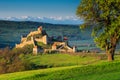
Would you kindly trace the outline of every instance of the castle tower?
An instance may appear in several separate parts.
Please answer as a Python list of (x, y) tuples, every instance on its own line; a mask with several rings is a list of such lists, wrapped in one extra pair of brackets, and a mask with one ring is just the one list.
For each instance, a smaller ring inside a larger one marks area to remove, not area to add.
[(35, 46), (34, 39), (32, 35), (31, 39), (33, 46)]
[(76, 52), (76, 48), (77, 47), (73, 46), (73, 52)]
[(33, 55), (37, 55), (38, 51), (38, 50), (37, 46), (34, 46), (33, 49)]

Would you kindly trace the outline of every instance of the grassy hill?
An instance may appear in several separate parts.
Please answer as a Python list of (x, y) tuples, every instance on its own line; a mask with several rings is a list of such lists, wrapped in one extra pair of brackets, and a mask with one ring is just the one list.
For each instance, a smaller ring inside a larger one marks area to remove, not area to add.
[[(0, 75), (0, 80), (119, 80), (120, 78), (119, 73), (120, 75), (120, 55), (117, 55), (116, 58), (116, 60), (112, 62), (108, 62), (105, 60), (99, 60), (95, 62), (92, 62), (87, 64), (83, 64), (79, 63), (80, 64), (78, 65), (62, 67), (51, 68), (45, 69), (35, 70), (19, 72), (14, 73), (4, 74)], [(63, 55), (60, 56), (60, 54), (59, 55), (60, 57), (59, 57), (57, 55), (59, 54), (53, 55), (55, 56), (54, 58), (57, 59), (58, 58), (58, 59), (58, 60), (55, 60), (54, 59), (54, 64), (56, 61), (56, 65), (58, 61), (58, 64), (63, 61), (65, 61), (65, 64), (68, 59), (65, 57), (68, 57), (68, 55)], [(42, 56), (37, 58), (37, 56), (33, 57), (30, 57), (29, 60), (31, 59), (32, 60), (38, 64), (39, 64), (44, 61), (41, 61), (43, 57)], [(79, 62), (82, 61), (80, 62), (87, 63), (84, 61), (93, 61), (90, 59), (92, 59), (96, 60), (95, 59), (94, 57), (89, 58), (85, 57), (87, 58), (80, 57), (79, 60)], [(44, 54), (45, 59), (44, 60), (46, 61), (51, 59), (48, 59), (48, 56), (51, 58), (52, 58), (51, 55), (45, 55)], [(47, 63), (52, 64), (53, 60), (52, 62), (53, 59)], [(76, 60), (72, 58), (70, 62), (69, 60), (69, 63), (72, 63), (72, 60)], [(37, 59), (40, 59), (39, 62), (37, 62)], [(62, 60), (64, 56), (64, 57), (66, 60)], [(77, 57), (75, 56), (70, 56), (73, 57)], [(57, 58), (55, 58), (56, 57), (58, 57)], [(63, 57), (62, 58), (60, 58), (61, 57)], [(61, 59), (61, 60), (59, 60), (59, 59)]]
[[(55, 64), (59, 66), (61, 65), (59, 64), (63, 64), (64, 67), (60, 67), (54, 66), (54, 68), (41, 69), (37, 70), (26, 71), (13, 73), (5, 74), (0, 75), (0, 80), (119, 80), (120, 78), (120, 59), (120, 55), (116, 55), (115, 57), (116, 60), (112, 62), (108, 62), (105, 60), (97, 60), (97, 57), (92, 55), (93, 56), (85, 56), (84, 54), (84, 57), (79, 55), (79, 56), (78, 60), (79, 64), (77, 64), (76, 63), (76, 57), (78, 57), (78, 56), (74, 55), (60, 54), (52, 54), (50, 55), (35, 56), (33, 57), (27, 56), (28, 60), (30, 60), (39, 65), (43, 63), (49, 64)], [(71, 66), (67, 63), (71, 63), (72, 64)], [(69, 59), (70, 58), (72, 59)], [(92, 60), (95, 60), (95, 61)]]
[(81, 65), (85, 65), (94, 63), (99, 60), (98, 59), (97, 55), (93, 54), (87, 54), (75, 55), (63, 54), (57, 53), (59, 54), (47, 54), (34, 56), (32, 55), (26, 55), (24, 58), (25, 61), (29, 61), (30, 63), (34, 63), (36, 65), (44, 68), (59, 67), (68, 66)]

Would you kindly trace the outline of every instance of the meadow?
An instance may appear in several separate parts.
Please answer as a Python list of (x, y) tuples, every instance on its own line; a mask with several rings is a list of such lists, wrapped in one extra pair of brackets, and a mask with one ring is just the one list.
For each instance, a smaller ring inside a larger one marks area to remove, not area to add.
[(98, 55), (96, 54), (82, 54), (78, 55), (74, 54), (66, 54), (62, 53), (64, 54), (58, 53), (56, 54), (46, 54), (34, 56), (30, 54), (31, 55), (26, 55), (24, 58), (25, 61), (30, 61), (28, 62), (33, 63), (37, 66), (41, 66), (39, 67), (43, 68), (41, 67), (45, 68), (58, 67), (68, 66), (81, 65), (91, 64), (97, 61), (98, 59)]
[(78, 55), (60, 54), (50, 54), (48, 55), (40, 55), (31, 57), (31, 55), (26, 56), (26, 58), (24, 59), (30, 60), (32, 62), (37, 63), (35, 64), (40, 65), (45, 64), (51, 66), (52, 64), (52, 67), (49, 67), (45, 69), (32, 70), (28, 71), (19, 72), (4, 74), (0, 75), (0, 80), (119, 80), (120, 78), (120, 59), (120, 55), (116, 55), (115, 57), (115, 61), (109, 62), (104, 58), (102, 57), (105, 55), (101, 55), (101, 58), (99, 58), (100, 54), (99, 56), (94, 54)]

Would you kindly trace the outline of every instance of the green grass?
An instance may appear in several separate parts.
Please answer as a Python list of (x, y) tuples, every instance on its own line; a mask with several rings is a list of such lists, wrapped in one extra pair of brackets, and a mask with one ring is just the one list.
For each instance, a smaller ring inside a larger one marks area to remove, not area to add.
[(120, 78), (120, 62), (107, 62), (100, 64), (96, 65), (80, 66), (74, 66), (64, 67), (52, 68), (37, 70), (27, 71), (23, 72), (19, 72), (7, 74), (0, 75), (0, 80), (119, 80)]
[[(50, 54), (48, 55), (41, 55), (35, 56), (27, 55), (25, 58), (25, 59), (37, 64), (38, 65), (45, 65), (43, 64), (50, 66), (50, 65), (54, 65), (56, 66), (51, 66), (54, 68), (50, 68), (44, 69), (34, 70), (19, 72), (4, 74), (0, 75), (0, 80), (120, 80), (120, 55), (116, 55), (115, 58), (116, 60), (112, 62), (108, 62), (105, 60), (99, 60), (94, 56), (76, 55), (60, 54)], [(65, 67), (60, 67), (63, 66)]]
[(74, 55), (64, 54), (47, 54), (45, 55), (36, 55), (38, 56), (28, 55), (25, 57), (25, 60), (31, 61), (30, 62), (35, 64), (39, 66), (54, 67), (68, 66), (79, 65), (85, 65), (95, 63), (93, 62), (97, 61), (97, 58), (93, 56), (78, 55)]

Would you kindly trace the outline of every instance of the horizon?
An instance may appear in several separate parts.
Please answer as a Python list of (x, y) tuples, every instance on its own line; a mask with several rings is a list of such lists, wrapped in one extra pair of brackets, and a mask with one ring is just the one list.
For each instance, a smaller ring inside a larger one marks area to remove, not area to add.
[(13, 1), (7, 0), (0, 0), (0, 20), (4, 20), (17, 21), (29, 21), (42, 22), (56, 24), (82, 24), (83, 22), (83, 20), (78, 18), (76, 15), (76, 10), (81, 0), (28, 0), (30, 1), (26, 0), (11, 0)]

